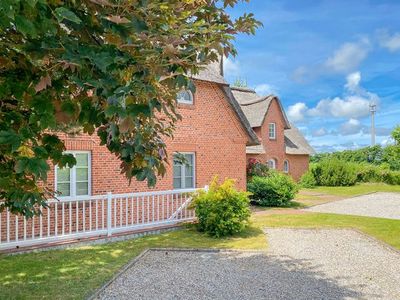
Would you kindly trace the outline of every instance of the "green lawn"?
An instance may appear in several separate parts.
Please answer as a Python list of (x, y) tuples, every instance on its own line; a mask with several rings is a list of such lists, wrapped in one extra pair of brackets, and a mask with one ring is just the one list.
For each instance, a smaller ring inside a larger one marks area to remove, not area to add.
[(192, 227), (159, 235), (149, 236), (122, 242), (76, 248), (65, 250), (56, 250), (11, 256), (0, 256), (0, 298), (9, 299), (45, 298), (58, 299), (81, 299), (88, 296), (110, 278), (121, 267), (145, 249), (152, 247), (221, 248), (246, 249), (266, 249), (267, 245), (265, 236), (261, 229), (265, 227), (329, 227), (356, 228), (399, 249), (400, 249), (400, 221), (396, 220), (324, 214), (278, 215), (264, 215), (260, 214), (252, 217), (252, 226), (240, 235), (232, 238), (222, 239), (215, 239), (196, 232)]
[(400, 185), (389, 185), (382, 183), (364, 183), (362, 184), (358, 184), (354, 186), (346, 187), (317, 187), (313, 189), (305, 189), (305, 191), (316, 193), (328, 194), (332, 195), (349, 197), (376, 192), (400, 192)]

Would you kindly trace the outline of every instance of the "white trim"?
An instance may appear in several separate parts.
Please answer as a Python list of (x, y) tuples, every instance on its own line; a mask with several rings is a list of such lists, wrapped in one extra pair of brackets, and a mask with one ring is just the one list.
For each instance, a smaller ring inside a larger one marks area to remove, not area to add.
[[(57, 198), (65, 200), (72, 199), (76, 199), (80, 197), (84, 197), (91, 196), (91, 177), (92, 173), (91, 156), (91, 151), (73, 150), (69, 150), (64, 152), (66, 154), (71, 154), (75, 157), (76, 154), (88, 154), (88, 194), (86, 195), (76, 195), (76, 166), (73, 166), (70, 170), (70, 195), (68, 196), (57, 196)], [(57, 189), (57, 171), (58, 167), (59, 166), (55, 165), (54, 187), (56, 191)]]
[(289, 173), (290, 171), (290, 164), (288, 160), (285, 160), (284, 163), (283, 169), (284, 173)]
[(173, 168), (174, 166), (174, 162), (173, 160), (172, 167), (172, 182), (173, 190), (179, 190), (186, 189), (196, 188), (196, 153), (194, 152), (174, 152), (173, 154), (173, 158), (172, 158), (174, 161), (174, 155), (176, 154), (189, 155), (193, 155), (193, 160), (192, 164), (193, 170), (193, 187), (189, 188), (186, 187), (185, 184), (185, 169), (183, 164), (181, 167), (181, 188), (174, 188), (174, 172)]
[(186, 92), (188, 93), (190, 97), (190, 101), (184, 101), (186, 100), (181, 101), (180, 102), (178, 98), (176, 99), (178, 103), (187, 104), (193, 104), (194, 102), (194, 97), (193, 93), (189, 90), (187, 89), (185, 89), (180, 91), (177, 93), (177, 97), (180, 92)]
[[(268, 123), (268, 136), (270, 140), (275, 140), (276, 138), (276, 123), (274, 122), (270, 122), (272, 123)], [(273, 125), (273, 136), (270, 135), (270, 126)]]

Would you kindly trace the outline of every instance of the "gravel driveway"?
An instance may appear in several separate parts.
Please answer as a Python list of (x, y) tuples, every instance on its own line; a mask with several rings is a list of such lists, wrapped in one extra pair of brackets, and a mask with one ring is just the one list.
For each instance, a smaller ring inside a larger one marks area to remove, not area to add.
[(393, 219), (400, 219), (400, 193), (374, 193), (366, 195), (351, 198), (314, 206), (304, 210), (316, 212), (331, 213), (377, 217)]
[(146, 253), (100, 292), (97, 299), (280, 299), (400, 299), (400, 254), (383, 246), (379, 243), (351, 230), (307, 230), (285, 229), (266, 229), (269, 246), (269, 253), (255, 252), (224, 252), (153, 250)]

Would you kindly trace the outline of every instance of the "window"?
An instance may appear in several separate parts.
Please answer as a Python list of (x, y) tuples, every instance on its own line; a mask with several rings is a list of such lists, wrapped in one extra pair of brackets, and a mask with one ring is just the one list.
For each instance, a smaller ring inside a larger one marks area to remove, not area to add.
[(80, 152), (67, 152), (73, 154), (77, 161), (76, 165), (72, 168), (65, 167), (61, 169), (56, 165), (55, 172), (55, 181), (56, 190), (61, 193), (59, 197), (70, 197), (90, 195), (90, 152), (78, 151)]
[[(174, 155), (173, 168), (173, 188), (176, 189), (195, 188), (195, 175), (194, 177), (195, 171), (194, 169), (195, 165), (195, 157), (194, 153), (182, 153)], [(185, 158), (183, 162), (181, 158)]]
[(177, 93), (177, 102), (180, 103), (189, 104), (193, 104), (193, 95), (191, 91), (187, 90), (181, 90), (181, 91)]
[(268, 167), (271, 169), (276, 169), (276, 161), (275, 159), (271, 159), (269, 160), (268, 161)]
[(284, 170), (283, 170), (285, 173), (289, 173), (289, 162), (290, 161), (286, 160), (284, 162)]
[(276, 139), (276, 124), (274, 123), (269, 123), (269, 128), (268, 126), (269, 132), (269, 139)]

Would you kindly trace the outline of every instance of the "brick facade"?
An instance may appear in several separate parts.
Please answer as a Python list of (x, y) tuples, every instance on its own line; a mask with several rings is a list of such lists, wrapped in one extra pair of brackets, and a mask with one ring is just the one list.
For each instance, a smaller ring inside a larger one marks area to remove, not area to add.
[[(244, 189), (246, 185), (246, 176), (245, 172), (246, 158), (245, 154), (248, 137), (237, 116), (226, 99), (220, 85), (203, 81), (196, 81), (196, 91), (193, 105), (179, 104), (179, 112), (182, 116), (182, 120), (178, 124), (173, 140), (166, 141), (168, 155), (170, 163), (167, 167), (167, 172), (164, 178), (159, 178), (156, 187), (150, 189), (145, 182), (140, 182), (133, 180), (130, 185), (125, 176), (120, 174), (120, 161), (103, 146), (99, 146), (99, 140), (97, 136), (80, 135), (74, 137), (63, 134), (59, 135), (65, 142), (67, 150), (78, 150), (91, 151), (91, 195), (104, 194), (108, 192), (118, 193), (139, 192), (153, 190), (173, 190), (172, 157), (174, 152), (195, 152), (195, 179), (196, 187), (203, 187), (209, 184), (214, 175), (219, 175), (222, 180), (227, 177), (236, 179), (238, 188)], [(54, 188), (54, 166), (48, 177), (47, 186)]]
[[(274, 99), (271, 103), (262, 126), (260, 127), (253, 128), (259, 138), (260, 142), (263, 144), (266, 154), (247, 154), (247, 159), (252, 158), (258, 159), (260, 162), (265, 163), (271, 159), (275, 159), (276, 163), (276, 169), (282, 171), (284, 170), (284, 162), (286, 159), (289, 163), (289, 173), (295, 180), (299, 180), (302, 175), (309, 169), (309, 155), (290, 155), (285, 153), (285, 145), (284, 134), (285, 124), (284, 117), (277, 101)], [(268, 123), (276, 123), (276, 139), (273, 140), (269, 139), (268, 130)]]

